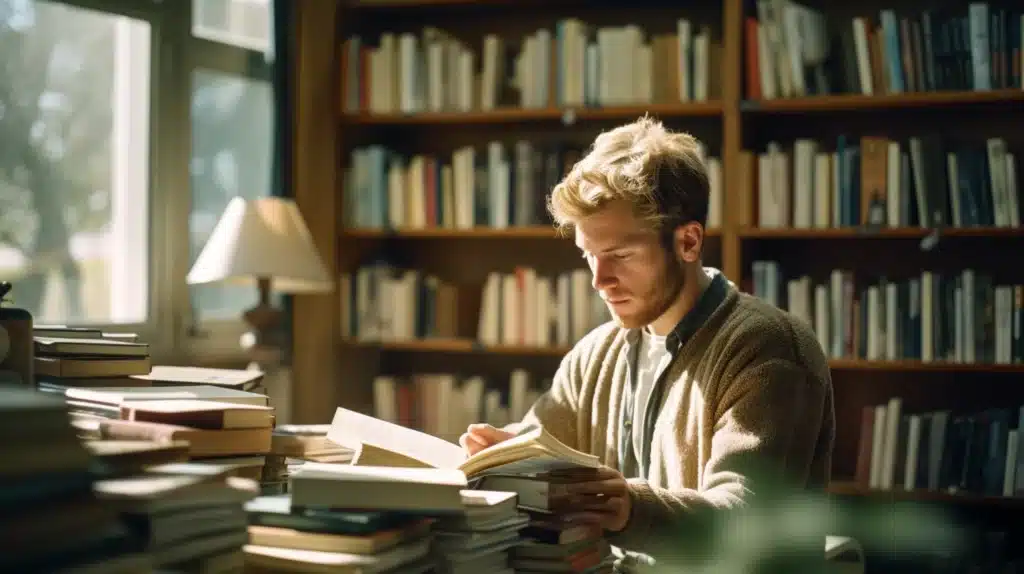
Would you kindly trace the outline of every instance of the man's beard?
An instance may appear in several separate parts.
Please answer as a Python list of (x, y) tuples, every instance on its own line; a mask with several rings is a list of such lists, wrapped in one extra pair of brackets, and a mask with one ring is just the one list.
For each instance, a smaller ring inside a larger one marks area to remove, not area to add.
[(638, 309), (630, 310), (628, 314), (618, 315), (609, 304), (608, 308), (615, 322), (621, 327), (629, 329), (643, 328), (652, 323), (664, 314), (676, 301), (682, 292), (686, 284), (685, 272), (683, 264), (670, 254), (666, 263), (664, 275), (653, 282), (649, 291), (636, 299), (641, 305)]

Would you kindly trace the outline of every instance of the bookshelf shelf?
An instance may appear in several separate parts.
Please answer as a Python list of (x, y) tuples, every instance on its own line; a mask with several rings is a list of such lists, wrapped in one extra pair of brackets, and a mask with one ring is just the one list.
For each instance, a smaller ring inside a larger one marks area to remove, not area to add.
[(797, 113), (822, 113), (865, 110), (945, 108), (980, 105), (1024, 103), (1024, 90), (1016, 89), (985, 91), (950, 91), (928, 92), (881, 95), (841, 95), (764, 100), (746, 100), (741, 103), (741, 110), (748, 114)]
[(892, 502), (921, 502), (944, 503), (978, 506), (990, 506), (1013, 509), (1019, 509), (1024, 507), (1024, 497), (1016, 496), (1005, 497), (963, 492), (959, 493), (925, 490), (890, 490), (868, 489), (850, 481), (832, 482), (827, 490), (832, 495), (861, 497)]
[[(867, 229), (856, 227), (842, 227), (838, 228), (747, 228), (736, 231), (739, 237), (745, 239), (862, 239), (869, 238), (920, 239), (935, 233), (936, 229), (915, 227), (895, 228)], [(937, 231), (942, 237), (1003, 238), (1024, 237), (1024, 227), (968, 227), (964, 228), (943, 228)]]
[[(340, 234), (343, 239), (382, 239), (386, 238), (409, 239), (465, 239), (469, 240), (478, 239), (556, 239), (565, 241), (572, 238), (560, 235), (556, 229), (550, 226), (539, 225), (535, 226), (513, 227), (501, 229), (483, 227), (478, 227), (466, 229), (436, 228), (404, 229), (395, 230), (375, 229), (345, 229)], [(721, 230), (709, 228), (706, 232), (707, 237), (717, 237), (721, 235)]]
[[(350, 8), (365, 12), (381, 12), (399, 9), (415, 9), (470, 8), (494, 8), (516, 6), (514, 7), (551, 5), (544, 0), (385, 0), (381, 1), (357, 1), (352, 3)], [(580, 3), (584, 0), (561, 0), (558, 4), (565, 5), (573, 2)]]
[(466, 229), (436, 228), (404, 229), (393, 230), (375, 229), (346, 229), (341, 234), (343, 238), (364, 238), (368, 239), (389, 238), (416, 239), (450, 239), (454, 238), (465, 239), (506, 239), (527, 238), (532, 239), (559, 238), (557, 230), (550, 226), (534, 226), (499, 229), (484, 227), (478, 227)]
[[(386, 352), (485, 354), (494, 354), (561, 357), (571, 349), (567, 347), (557, 346), (540, 347), (509, 345), (485, 346), (469, 339), (423, 339), (402, 341), (357, 341), (347, 340), (342, 343), (348, 346), (374, 347)], [(831, 359), (829, 363), (833, 371), (854, 371), (965, 372), (983, 372), (1024, 373), (1024, 364), (974, 364), (939, 361), (932, 362), (912, 361), (874, 361), (859, 359)]]
[(723, 105), (716, 101), (680, 104), (655, 104), (600, 108), (559, 109), (551, 108), (509, 108), (481, 111), (459, 112), (429, 112), (410, 114), (342, 114), (342, 122), (347, 125), (370, 126), (464, 125), (469, 124), (493, 125), (520, 122), (550, 123), (555, 121), (569, 126), (581, 121), (599, 121), (632, 120), (645, 114), (661, 118), (716, 117), (722, 115)]
[(834, 371), (871, 371), (884, 372), (939, 372), (948, 373), (952, 372), (969, 373), (1024, 373), (1024, 364), (959, 363), (944, 361), (932, 361), (928, 362), (912, 360), (878, 361), (859, 359), (830, 359), (830, 368)]
[(386, 352), (443, 353), (456, 353), (460, 354), (479, 353), (544, 357), (561, 357), (570, 350), (566, 347), (539, 347), (512, 345), (501, 345), (485, 347), (475, 341), (468, 339), (424, 339), (418, 340), (377, 342), (364, 341), (343, 341), (344, 345), (351, 346), (374, 347)]

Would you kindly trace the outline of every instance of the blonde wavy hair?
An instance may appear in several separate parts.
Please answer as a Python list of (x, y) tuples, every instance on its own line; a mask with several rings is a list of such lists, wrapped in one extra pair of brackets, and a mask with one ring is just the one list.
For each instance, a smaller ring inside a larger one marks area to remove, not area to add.
[(645, 116), (632, 123), (601, 133), (595, 140), (590, 150), (553, 190), (547, 202), (548, 211), (562, 232), (571, 232), (575, 223), (599, 211), (612, 201), (623, 200), (632, 206), (634, 213), (650, 230), (662, 233), (670, 232), (680, 225), (693, 221), (706, 225), (709, 191), (708, 176), (702, 147), (699, 141), (689, 134), (667, 130), (661, 122)]

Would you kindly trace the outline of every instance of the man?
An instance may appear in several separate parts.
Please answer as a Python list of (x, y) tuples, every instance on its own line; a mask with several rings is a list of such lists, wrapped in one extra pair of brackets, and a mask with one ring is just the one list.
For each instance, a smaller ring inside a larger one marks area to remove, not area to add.
[[(503, 429), (472, 424), (459, 441), (470, 454), (507, 439), (527, 426), (541, 425), (570, 447), (597, 455), (605, 466), (597, 479), (572, 488), (577, 510), (565, 518), (600, 522), (616, 547), (654, 557), (683, 552), (683, 544), (709, 532), (726, 510), (750, 506), (754, 495), (766, 495), (773, 484), (820, 490), (827, 485), (834, 434), (833, 399), (828, 362), (808, 325), (753, 296), (742, 294), (716, 270), (701, 266), (710, 189), (700, 144), (690, 135), (668, 131), (658, 122), (645, 118), (599, 135), (588, 153), (553, 191), (548, 206), (557, 225), (571, 231), (592, 272), (593, 282), (614, 319), (581, 339), (562, 361), (549, 390), (535, 403), (523, 421)], [(820, 535), (816, 552), (823, 553), (824, 532)]]

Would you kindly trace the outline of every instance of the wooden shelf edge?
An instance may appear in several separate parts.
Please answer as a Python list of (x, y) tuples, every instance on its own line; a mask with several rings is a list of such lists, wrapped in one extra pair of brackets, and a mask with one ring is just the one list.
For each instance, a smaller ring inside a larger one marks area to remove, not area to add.
[(346, 346), (355, 346), (375, 348), (386, 352), (420, 352), (469, 354), (471, 353), (561, 357), (569, 351), (569, 347), (541, 347), (510, 345), (485, 346), (474, 340), (468, 339), (440, 339), (433, 339), (379, 342), (375, 341), (367, 341), (343, 340), (342, 344)]
[(927, 362), (914, 360), (877, 361), (862, 359), (829, 359), (830, 368), (835, 371), (892, 371), (915, 372), (985, 372), (1008, 373), (1024, 373), (1024, 364), (967, 363), (958, 363), (943, 361), (937, 361)]
[(1024, 237), (1024, 227), (983, 227), (943, 228), (939, 229), (912, 227), (868, 229), (857, 227), (843, 227), (839, 228), (744, 228), (737, 231), (739, 237), (745, 239), (836, 239), (896, 238), (921, 239), (937, 232), (939, 237), (958, 237), (1001, 238)]
[(483, 239), (488, 238), (563, 238), (554, 227), (541, 225), (504, 228), (478, 227), (463, 229), (443, 228), (439, 227), (414, 229), (390, 229), (356, 228), (342, 229), (341, 237), (358, 238), (399, 238), (414, 239), (447, 238)]
[(722, 115), (724, 105), (719, 101), (689, 103), (636, 105), (596, 108), (504, 108), (463, 112), (425, 112), (409, 114), (392, 113), (384, 114), (341, 114), (341, 122), (350, 125), (426, 125), (449, 124), (493, 124), (526, 121), (548, 122), (557, 121), (570, 125), (578, 121), (632, 119), (648, 114), (663, 118), (676, 117), (713, 117)]
[(1018, 496), (997, 496), (966, 492), (956, 493), (916, 489), (917, 490), (889, 490), (869, 489), (850, 481), (833, 481), (828, 488), (828, 493), (835, 495), (861, 497), (879, 499), (888, 499), (895, 502), (937, 502), (984, 505), (989, 506), (1024, 506), (1024, 497)]
[[(385, 11), (399, 9), (418, 9), (467, 7), (471, 8), (491, 8), (529, 5), (536, 6), (546, 3), (542, 0), (391, 0), (384, 2), (372, 2), (362, 1), (352, 2), (347, 8), (367, 12), (376, 11)], [(585, 0), (574, 0), (579, 4)]]
[(923, 108), (962, 105), (1024, 102), (1024, 90), (1016, 89), (1004, 89), (987, 91), (948, 91), (877, 95), (871, 96), (851, 94), (766, 100), (746, 100), (741, 103), (741, 109), (744, 113), (755, 114), (817, 112), (846, 111), (881, 109)]
[[(554, 346), (540, 347), (508, 345), (486, 346), (474, 340), (461, 338), (447, 339), (438, 339), (377, 342), (372, 341), (343, 340), (343, 345), (373, 348), (388, 352), (458, 353), (463, 354), (476, 353), (485, 354), (489, 353), (515, 355), (560, 357), (569, 351), (571, 347)], [(856, 359), (830, 359), (829, 364), (832, 369), (845, 371), (866, 370), (912, 371), (923, 372), (933, 371), (942, 372), (954, 372), (958, 371), (1024, 373), (1024, 364), (974, 364), (939, 362), (903, 361), (872, 361)]]
[[(503, 228), (494, 228), (481, 226), (465, 229), (442, 228), (438, 227), (414, 229), (392, 229), (354, 228), (342, 229), (340, 233), (341, 238), (365, 239), (401, 238), (406, 239), (514, 239), (518, 238), (531, 239), (571, 239), (571, 237), (562, 235), (553, 226), (538, 225)], [(721, 231), (717, 229), (709, 229), (706, 233), (707, 237), (717, 237), (721, 235)]]

